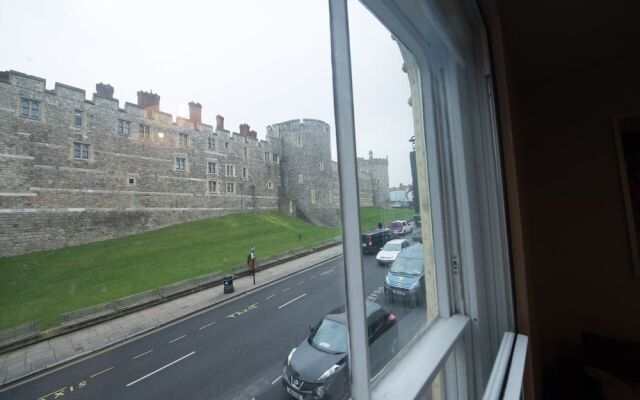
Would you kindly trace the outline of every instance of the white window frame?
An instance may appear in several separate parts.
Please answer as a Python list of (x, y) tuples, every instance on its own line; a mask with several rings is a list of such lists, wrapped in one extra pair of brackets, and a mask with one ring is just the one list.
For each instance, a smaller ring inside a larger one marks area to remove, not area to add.
[(302, 174), (299, 174), (298, 177), (298, 184), (304, 184), (304, 178)]
[[(225, 186), (226, 186), (226, 193), (227, 195), (231, 195), (235, 194), (235, 182), (227, 182)], [(231, 191), (228, 189), (231, 188)]]
[[(211, 194), (215, 194), (219, 193), (219, 188), (220, 186), (218, 181), (216, 180), (208, 180), (207, 183), (207, 192)], [(211, 191), (211, 184), (213, 183), (215, 187), (215, 191)]]
[[(42, 117), (42, 102), (37, 100), (26, 98), (21, 98), (19, 115), (23, 118), (26, 118), (36, 120), (40, 120)], [(27, 103), (28, 108), (26, 116), (23, 112), (23, 103)], [(37, 115), (34, 115), (34, 105), (37, 106), (36, 110)]]
[[(176, 156), (174, 162), (174, 170), (177, 172), (187, 172), (187, 158), (183, 156)], [(183, 160), (181, 164), (179, 160)], [(182, 166), (182, 168), (179, 167)]]
[[(235, 165), (233, 164), (225, 164), (225, 176), (230, 177), (234, 177), (236, 176)], [(229, 171), (231, 171), (231, 174), (229, 174)]]
[[(216, 161), (208, 160), (207, 163), (207, 174), (210, 175), (218, 175), (218, 166)], [(213, 164), (213, 172), (211, 172), (210, 164)]]
[(130, 121), (125, 120), (121, 119), (118, 119), (118, 126), (117, 131), (118, 135), (126, 137), (130, 137)]
[[(91, 161), (93, 158), (92, 152), (92, 148), (91, 144), (87, 143), (79, 142), (74, 142), (72, 143), (71, 154), (73, 159), (76, 160), (87, 161)], [(80, 156), (76, 158), (75, 152), (76, 154), (75, 149), (77, 145), (80, 149)], [(83, 148), (86, 148), (86, 152), (87, 156), (85, 157), (82, 156), (83, 152)]]
[(244, 180), (248, 180), (249, 178), (249, 174), (248, 167), (242, 167), (242, 179)]
[(189, 135), (185, 133), (178, 133), (178, 147), (184, 148), (188, 148), (189, 146)]
[[(482, 107), (489, 101), (475, 85), (481, 80), (479, 70), (490, 63), (476, 63), (468, 89), (478, 96), (473, 121), (483, 123), (469, 133), (460, 126), (460, 106), (465, 99), (459, 99), (456, 64), (464, 62), (454, 37), (443, 27), (441, 14), (435, 12), (427, 2), (397, 4), (380, 0), (363, 0), (367, 7), (415, 57), (415, 63), (420, 72), (417, 87), (422, 96), (413, 106), (421, 115), (423, 146), (426, 158), (437, 288), (438, 314), (375, 379), (370, 386), (365, 322), (363, 277), (361, 260), (359, 237), (357, 171), (348, 25), (346, 0), (330, 0), (331, 42), (335, 115), (341, 191), (340, 196), (344, 255), (345, 273), (351, 373), (351, 391), (353, 399), (364, 400), (372, 398), (414, 398), (424, 394), (437, 374), (442, 372), (445, 398), (478, 398), (486, 386), (489, 373), (499, 346), (499, 334), (513, 326), (513, 307), (511, 303), (505, 213), (502, 197), (501, 172), (497, 133), (487, 128), (486, 117), (489, 107)], [(443, 84), (447, 89), (446, 103), (449, 138), (437, 138), (432, 95), (431, 73), (434, 43), (430, 40), (438, 41), (437, 46), (449, 51)], [(486, 306), (490, 292), (484, 285), (490, 281), (499, 294), (493, 298), (496, 306), (493, 310)], [(474, 50), (487, 57), (486, 41), (479, 39)], [(482, 20), (473, 4), (468, 4), (473, 9), (471, 25)], [(421, 19), (419, 25), (413, 23), (412, 18)], [(488, 204), (493, 207), (479, 207), (478, 203)], [(473, 170), (479, 161), (482, 168)], [(464, 281), (457, 274), (465, 274)]]

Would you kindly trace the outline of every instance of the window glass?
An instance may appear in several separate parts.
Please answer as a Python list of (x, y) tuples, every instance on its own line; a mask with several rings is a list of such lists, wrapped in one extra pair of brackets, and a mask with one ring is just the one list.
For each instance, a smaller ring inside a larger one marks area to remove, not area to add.
[[(437, 310), (434, 265), (430, 235), (424, 235), (422, 231), (430, 229), (422, 223), (431, 216), (428, 201), (428, 187), (424, 168), (420, 174), (416, 165), (416, 135), (420, 134), (416, 120), (422, 118), (420, 110), (413, 110), (412, 105), (420, 104), (420, 90), (412, 90), (412, 79), (419, 79), (419, 75), (409, 76), (407, 65), (412, 62), (412, 54), (401, 51), (400, 45), (385, 27), (358, 2), (349, 2), (349, 17), (358, 175), (358, 190), (360, 194), (363, 266), (366, 300), (377, 303), (394, 318), (380, 338), (369, 343), (370, 374), (372, 378), (425, 326), (436, 317), (436, 312), (428, 313), (428, 309)], [(405, 247), (394, 239), (405, 239), (410, 245)]]
[[(16, 378), (18, 384), (0, 395), (12, 399), (137, 399), (170, 397), (188, 399), (253, 399), (309, 397), (338, 398), (349, 388), (349, 370), (339, 198), (327, 2), (278, 1), (162, 2), (26, 2), (3, 3), (0, 31), (2, 58), (0, 69), (0, 143), (10, 144), (0, 182), (10, 182), (0, 202), (1, 225), (0, 236), (0, 385)], [(393, 316), (372, 310), (372, 337), (381, 337)], [(21, 333), (22, 357), (15, 356), (3, 346), (7, 331)], [(233, 292), (225, 282), (224, 275), (233, 275)]]

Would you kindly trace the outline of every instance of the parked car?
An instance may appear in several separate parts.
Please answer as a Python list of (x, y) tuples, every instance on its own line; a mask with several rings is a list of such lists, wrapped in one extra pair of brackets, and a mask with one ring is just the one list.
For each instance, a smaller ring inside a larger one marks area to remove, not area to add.
[(423, 246), (420, 242), (408, 247), (400, 253), (392, 264), (385, 278), (384, 292), (386, 301), (393, 302), (397, 299), (410, 302), (416, 305), (424, 305), (426, 300), (424, 265)]
[[(349, 394), (348, 345), (348, 339), (346, 315), (344, 307), (340, 307), (327, 314), (314, 326), (310, 327), (310, 336), (301, 342), (298, 346), (291, 350), (284, 363), (281, 382), (286, 391), (293, 397), (300, 400), (307, 399), (322, 399), (326, 398), (335, 399), (348, 398)], [(395, 314), (384, 310), (380, 305), (370, 302), (366, 302), (366, 309), (369, 343), (369, 359), (372, 372), (377, 373), (384, 365), (399, 350), (398, 328)]]
[(391, 225), (391, 231), (398, 236), (403, 236), (406, 234), (411, 232), (412, 230), (411, 224), (409, 223), (405, 220), (396, 220), (398, 221), (393, 221)]
[(371, 231), (366, 232), (362, 234), (362, 249), (365, 254), (374, 254), (378, 252), (388, 241), (394, 239), (394, 234), (391, 230), (387, 228), (378, 229)]
[(382, 249), (377, 253), (376, 258), (378, 264), (383, 265), (391, 264), (397, 257), (400, 252), (409, 246), (409, 241), (405, 239), (395, 239), (386, 243)]

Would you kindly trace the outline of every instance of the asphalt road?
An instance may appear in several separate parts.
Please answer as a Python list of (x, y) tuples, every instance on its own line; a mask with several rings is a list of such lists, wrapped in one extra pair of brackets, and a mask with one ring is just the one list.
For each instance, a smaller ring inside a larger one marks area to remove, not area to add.
[[(176, 399), (288, 399), (279, 379), (283, 362), (290, 350), (308, 336), (308, 327), (333, 308), (345, 303), (343, 265), (340, 257), (190, 317), (131, 341), (38, 376), (26, 382), (0, 392), (0, 399), (18, 400), (23, 399)], [(424, 321), (424, 309), (415, 309), (395, 303), (384, 307), (395, 312), (399, 319), (400, 345), (405, 344)], [(365, 287), (371, 301), (384, 305), (382, 288), (387, 268), (376, 265), (375, 256), (364, 256), (365, 268)]]

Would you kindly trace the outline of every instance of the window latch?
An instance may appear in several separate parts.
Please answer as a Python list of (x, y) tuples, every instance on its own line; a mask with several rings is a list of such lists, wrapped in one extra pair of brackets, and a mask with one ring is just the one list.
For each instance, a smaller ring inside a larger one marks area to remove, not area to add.
[(459, 260), (457, 255), (453, 255), (452, 258), (452, 269), (453, 273), (457, 275), (459, 271)]

